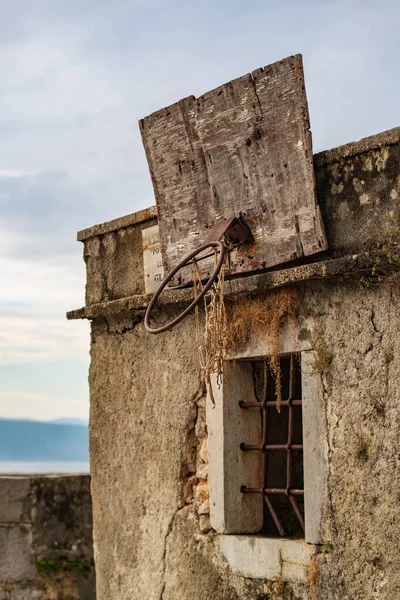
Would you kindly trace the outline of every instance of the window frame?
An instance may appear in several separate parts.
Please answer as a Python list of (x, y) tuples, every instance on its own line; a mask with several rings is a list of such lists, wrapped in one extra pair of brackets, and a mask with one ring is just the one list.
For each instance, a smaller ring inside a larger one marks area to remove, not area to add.
[[(302, 393), (297, 394), (296, 375), (299, 371), (301, 377), (301, 366), (300, 355), (296, 353), (279, 355), (280, 368), (286, 358), (289, 362), (289, 371), (286, 381), (282, 369), (281, 390), (287, 389), (287, 396), (281, 398), (279, 412), (288, 410), (287, 421), (283, 430), (286, 434), (285, 441), (271, 442), (268, 432), (271, 411), (277, 410), (276, 385), (274, 385), (274, 377), (267, 357), (263, 357), (262, 361), (250, 361), (254, 369), (257, 362), (262, 362), (263, 368), (261, 399), (257, 397), (257, 402), (248, 402), (246, 397), (239, 404), (243, 411), (243, 418), (248, 418), (247, 411), (252, 410), (259, 411), (261, 427), (259, 441), (255, 444), (247, 444), (245, 440), (240, 446), (243, 452), (261, 452), (260, 484), (255, 488), (241, 487), (242, 493), (251, 494), (261, 494), (264, 500), (264, 514), (266, 509), (272, 518), (278, 533), (281, 537), (296, 537), (300, 539), (304, 536), (293, 536), (287, 531), (281, 515), (275, 504), (275, 498), (285, 496), (291, 505), (291, 511), (304, 534), (305, 529), (304, 516), (305, 509), (304, 502), (304, 481), (301, 487), (294, 485), (294, 452), (301, 451), (301, 473), (304, 474), (303, 461), (303, 436), (296, 442), (294, 438), (295, 417), (294, 412), (296, 407), (302, 408)], [(268, 485), (270, 464), (276, 457), (275, 452), (286, 454), (285, 485)], [(272, 380), (273, 399), (268, 397), (269, 381)], [(303, 512), (300, 507), (299, 500), (303, 497)], [(283, 425), (281, 420), (279, 426)]]
[[(214, 404), (208, 394), (206, 404), (206, 416), (208, 433), (210, 517), (212, 527), (218, 534), (233, 535), (255, 534), (261, 529), (263, 517), (263, 499), (261, 495), (243, 494), (240, 489), (242, 485), (252, 486), (259, 476), (260, 464), (256, 461), (252, 464), (239, 448), (244, 439), (257, 439), (259, 427), (257, 423), (258, 414), (254, 418), (244, 419), (239, 403), (245, 395), (252, 401), (250, 390), (254, 390), (250, 362), (236, 360), (243, 358), (255, 360), (268, 354), (268, 346), (264, 354), (248, 352), (226, 361), (224, 379), (219, 388), (212, 377)], [(310, 544), (322, 544), (322, 521), (327, 475), (327, 445), (324, 409), (321, 399), (320, 378), (313, 368), (316, 356), (314, 349), (288, 347), (282, 354), (296, 353), (300, 355), (302, 384), (303, 459), (304, 477), (305, 532), (304, 541)]]

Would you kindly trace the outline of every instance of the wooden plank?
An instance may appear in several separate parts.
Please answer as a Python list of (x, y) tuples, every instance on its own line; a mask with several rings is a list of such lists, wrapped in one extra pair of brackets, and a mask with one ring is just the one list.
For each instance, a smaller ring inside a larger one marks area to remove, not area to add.
[[(311, 136), (301, 57), (297, 55), (243, 76), (197, 98), (191, 96), (152, 114), (139, 123), (155, 193), (159, 219), (161, 244), (167, 273), (183, 256), (203, 243), (209, 228), (222, 220), (242, 214), (252, 231), (255, 241), (254, 246), (231, 253), (230, 272), (247, 272), (266, 268), (318, 252), (326, 248), (327, 244), (316, 198)], [(183, 283), (190, 282), (191, 275), (188, 269), (183, 276)], [(209, 263), (202, 268), (205, 278), (211, 267)]]

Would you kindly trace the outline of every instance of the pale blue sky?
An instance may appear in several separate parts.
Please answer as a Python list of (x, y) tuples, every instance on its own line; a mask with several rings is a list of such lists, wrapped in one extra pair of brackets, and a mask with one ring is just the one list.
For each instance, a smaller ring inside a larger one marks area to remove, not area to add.
[(144, 208), (155, 202), (137, 124), (138, 119), (185, 96), (198, 95), (233, 78), (297, 52), (303, 54), (314, 144), (317, 151), (400, 125), (399, 105), (400, 11), (398, 1), (315, 0), (286, 2), (221, 0), (194, 2), (175, 0), (0, 0), (0, 417), (86, 417), (88, 413), (87, 379), (89, 335), (88, 323), (65, 321), (65, 311), (84, 305), (84, 268), (81, 245), (76, 242), (76, 230)]

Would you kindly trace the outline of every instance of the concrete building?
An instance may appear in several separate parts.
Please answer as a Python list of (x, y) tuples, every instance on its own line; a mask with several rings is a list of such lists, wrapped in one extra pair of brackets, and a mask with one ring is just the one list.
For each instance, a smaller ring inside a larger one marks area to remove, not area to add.
[[(213, 399), (206, 391), (199, 362), (196, 329), (204, 330), (204, 310), (190, 315), (170, 331), (157, 335), (147, 334), (142, 320), (152, 294), (146, 293), (162, 277), (156, 260), (158, 214), (156, 206), (79, 232), (87, 269), (86, 306), (68, 313), (68, 319), (91, 319), (90, 414), (90, 443), (97, 600), (257, 600), (397, 600), (400, 596), (399, 542), (400, 526), (399, 510), (400, 350), (399, 270), (400, 128), (313, 156), (317, 200), (325, 227), (328, 249), (285, 264), (227, 278), (223, 287), (227, 314), (222, 383), (212, 380)], [(173, 319), (194, 299), (192, 286), (164, 291), (152, 316), (157, 323)]]

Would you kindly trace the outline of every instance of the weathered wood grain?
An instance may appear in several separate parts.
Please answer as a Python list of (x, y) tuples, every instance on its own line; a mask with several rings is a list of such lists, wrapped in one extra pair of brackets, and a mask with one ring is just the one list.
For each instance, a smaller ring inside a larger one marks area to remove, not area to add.
[[(170, 270), (183, 256), (203, 243), (209, 229), (219, 221), (242, 214), (252, 231), (256, 244), (231, 254), (230, 272), (247, 272), (266, 268), (318, 252), (326, 248), (327, 244), (316, 198), (311, 136), (301, 57), (297, 55), (260, 69), (230, 82), (197, 98), (191, 96), (156, 112), (139, 122), (157, 202), (161, 241), (166, 271)], [(183, 283), (190, 281), (190, 271), (186, 270), (183, 276)], [(210, 264), (203, 266), (204, 277), (209, 272)]]

